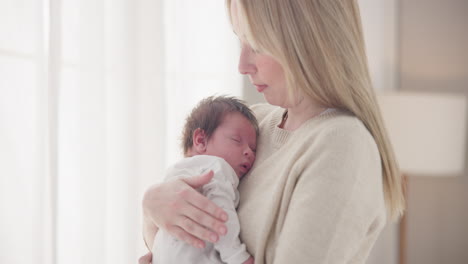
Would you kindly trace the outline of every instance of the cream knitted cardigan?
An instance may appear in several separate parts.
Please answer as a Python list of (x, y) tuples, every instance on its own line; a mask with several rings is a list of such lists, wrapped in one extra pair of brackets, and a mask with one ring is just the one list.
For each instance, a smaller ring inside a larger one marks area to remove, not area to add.
[(364, 263), (371, 249), (386, 221), (386, 213), (382, 183), (382, 176), (379, 152), (373, 138), (360, 120), (353, 116), (339, 111), (328, 112), (309, 120), (295, 131), (287, 131), (277, 127), (285, 110), (269, 105), (256, 105), (252, 108), (258, 118), (261, 132), (259, 138), (256, 161), (251, 171), (241, 182), (239, 188), (241, 198), (238, 212), (241, 225), (241, 239), (255, 258), (255, 263), (293, 264), (304, 263), (325, 263), (329, 264)]

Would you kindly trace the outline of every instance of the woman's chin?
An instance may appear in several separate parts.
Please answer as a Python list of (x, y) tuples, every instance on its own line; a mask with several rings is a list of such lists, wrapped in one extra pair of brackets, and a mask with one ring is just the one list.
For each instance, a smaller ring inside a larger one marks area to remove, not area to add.
[(268, 94), (263, 93), (263, 96), (266, 102), (271, 105), (282, 107), (284, 108), (284, 102), (283, 102), (277, 98), (272, 98), (267, 95)]

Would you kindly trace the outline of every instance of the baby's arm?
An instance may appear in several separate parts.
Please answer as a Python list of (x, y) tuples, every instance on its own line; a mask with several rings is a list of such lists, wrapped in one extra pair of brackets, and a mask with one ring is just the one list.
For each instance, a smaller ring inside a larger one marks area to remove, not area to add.
[(222, 260), (226, 263), (253, 263), (253, 259), (247, 251), (245, 245), (239, 240), (240, 225), (236, 210), (236, 206), (234, 202), (235, 198), (235, 190), (233, 190), (232, 184), (221, 177), (217, 177), (216, 173), (223, 173), (218, 171), (214, 170), (215, 174), (211, 182), (204, 186), (203, 191), (206, 196), (225, 211), (228, 215), (228, 221), (225, 223), (228, 229), (226, 235), (220, 237), (219, 241), (214, 244), (215, 249), (219, 252)]

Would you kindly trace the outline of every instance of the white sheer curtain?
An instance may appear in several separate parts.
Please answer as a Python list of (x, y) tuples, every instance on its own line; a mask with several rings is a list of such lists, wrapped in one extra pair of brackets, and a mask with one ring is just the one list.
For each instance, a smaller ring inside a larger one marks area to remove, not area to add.
[(236, 69), (238, 45), (229, 27), (223, 1), (154, 0), (1, 0), (0, 6), (0, 263), (136, 263), (138, 255), (144, 252), (140, 228), (140, 200), (145, 187), (159, 180), (165, 167), (180, 156), (178, 140), (181, 126), (187, 113), (200, 98), (216, 93), (240, 96), (241, 90), (241, 78)]
[(166, 60), (167, 64), (166, 73), (166, 99), (169, 119), (167, 120), (169, 129), (176, 128), (177, 133), (166, 130), (169, 141), (168, 154), (168, 159), (172, 161), (177, 157), (181, 148), (176, 144), (183, 122), (187, 113), (199, 100), (207, 95), (220, 94), (241, 95), (242, 87), (242, 78), (237, 69), (239, 42), (230, 27), (224, 0), (205, 0), (201, 1), (183, 0), (174, 1), (166, 0), (164, 9), (165, 19), (165, 25), (171, 25), (166, 32)]

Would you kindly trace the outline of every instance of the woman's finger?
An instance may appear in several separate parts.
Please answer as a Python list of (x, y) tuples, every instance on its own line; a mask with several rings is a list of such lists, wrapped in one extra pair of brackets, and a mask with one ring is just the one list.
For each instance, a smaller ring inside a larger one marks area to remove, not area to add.
[(204, 248), (206, 243), (202, 240), (194, 236), (187, 232), (182, 228), (174, 225), (169, 229), (168, 230), (172, 235), (185, 242), (195, 247), (200, 248)]
[(213, 243), (218, 241), (219, 237), (217, 233), (210, 230), (204, 226), (199, 224), (199, 222), (195, 221), (192, 219), (188, 217), (181, 217), (180, 220), (181, 222), (177, 225), (179, 226), (191, 235), (203, 240), (208, 241)]
[(227, 231), (223, 219), (227, 220), (227, 214), (207, 198), (194, 189), (202, 186), (210, 181), (214, 174), (211, 171), (205, 174), (184, 179), (185, 180), (175, 180), (152, 186), (145, 193), (143, 201), (144, 214), (155, 224), (159, 227), (165, 229), (170, 233), (176, 237), (198, 247), (204, 247), (204, 242), (201, 240), (210, 241), (217, 241), (220, 235), (224, 235)]
[[(180, 197), (179, 201), (185, 201), (182, 203), (174, 204), (180, 215), (190, 218), (193, 221), (200, 226), (205, 227), (215, 232), (219, 235), (224, 235), (227, 231), (223, 220), (215, 217), (214, 215), (219, 215), (227, 221), (227, 214), (213, 202), (189, 186), (186, 187), (178, 193)], [(203, 234), (199, 232), (191, 233), (191, 234), (205, 240), (212, 241), (208, 238)], [(188, 226), (180, 226), (185, 230), (191, 232)], [(178, 226), (184, 223), (178, 222)], [(201, 229), (196, 229), (197, 231)]]
[[(202, 210), (221, 221), (227, 221), (228, 217), (227, 213), (207, 198), (197, 192), (193, 192), (187, 191), (189, 192), (181, 192), (182, 198), (189, 202), (196, 207)], [(213, 172), (209, 170), (209, 172), (199, 176), (190, 177), (182, 180), (194, 189), (201, 187), (206, 184), (211, 180), (213, 176)], [(202, 223), (200, 224), (206, 224), (209, 228), (211, 223)], [(198, 220), (197, 218), (193, 220)], [(219, 224), (216, 222), (217, 226)]]
[(196, 188), (194, 189), (201, 187), (209, 182), (212, 178), (214, 174), (212, 170), (211, 170), (206, 173), (201, 175), (191, 177), (184, 179), (184, 183), (185, 182), (193, 188)]

